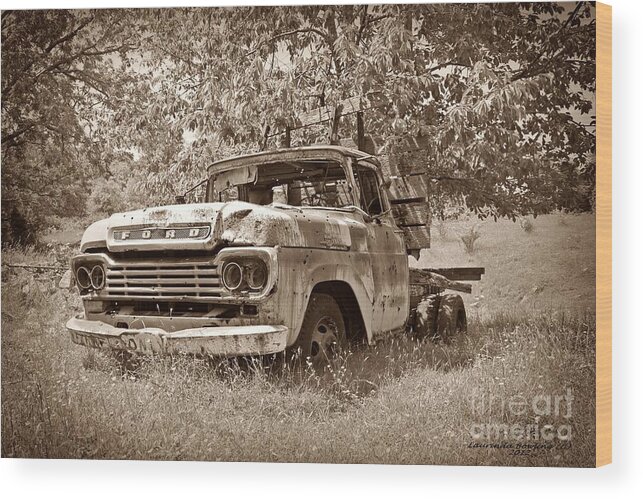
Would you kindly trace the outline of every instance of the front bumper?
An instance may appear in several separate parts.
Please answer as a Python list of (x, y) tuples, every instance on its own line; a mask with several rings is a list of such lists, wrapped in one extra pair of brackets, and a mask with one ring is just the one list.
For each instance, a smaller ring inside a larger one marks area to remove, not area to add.
[(262, 355), (280, 352), (286, 348), (288, 336), (288, 328), (284, 326), (261, 325), (257, 326), (209, 327), (191, 328), (169, 333), (159, 328), (128, 329), (115, 327), (104, 322), (87, 320), (80, 317), (73, 317), (67, 322), (66, 326), (70, 332), (72, 341), (77, 344), (94, 348), (122, 350), (146, 354), (167, 354), (176, 353), (224, 356), (231, 357), (249, 355)]

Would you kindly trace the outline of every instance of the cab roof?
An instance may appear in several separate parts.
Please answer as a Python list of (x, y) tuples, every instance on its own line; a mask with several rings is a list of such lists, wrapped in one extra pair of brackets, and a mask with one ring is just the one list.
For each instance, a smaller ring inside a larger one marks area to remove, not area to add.
[(374, 156), (363, 151), (336, 145), (314, 145), (298, 147), (277, 149), (232, 157), (217, 161), (208, 166), (208, 174), (224, 171), (251, 164), (269, 162), (288, 161), (307, 160), (340, 159), (347, 156), (358, 159), (362, 158), (366, 159), (374, 165), (380, 168), (380, 163)]

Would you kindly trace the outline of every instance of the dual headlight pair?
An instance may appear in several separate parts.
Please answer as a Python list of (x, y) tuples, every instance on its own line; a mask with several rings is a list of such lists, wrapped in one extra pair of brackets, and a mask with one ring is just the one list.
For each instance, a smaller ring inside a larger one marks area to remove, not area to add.
[(103, 265), (99, 264), (92, 265), (81, 265), (76, 268), (75, 277), (79, 287), (82, 291), (87, 291), (91, 289), (95, 290), (99, 290), (103, 288), (105, 284), (105, 271)]
[[(261, 257), (253, 255), (231, 255), (223, 260), (221, 274), (221, 281), (226, 290), (235, 294), (246, 292), (258, 294), (265, 290), (270, 280), (268, 263)], [(103, 289), (106, 281), (106, 274), (104, 265), (100, 263), (85, 262), (75, 268), (75, 278), (81, 292), (96, 291)]]
[(228, 291), (235, 293), (239, 293), (244, 291), (253, 292), (259, 292), (263, 291), (268, 283), (269, 277), (268, 268), (266, 264), (262, 259), (253, 257), (229, 258), (223, 263), (221, 275), (223, 284)]

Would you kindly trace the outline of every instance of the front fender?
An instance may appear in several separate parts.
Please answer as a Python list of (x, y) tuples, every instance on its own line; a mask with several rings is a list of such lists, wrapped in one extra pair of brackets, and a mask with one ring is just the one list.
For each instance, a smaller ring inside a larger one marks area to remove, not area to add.
[(318, 284), (331, 281), (340, 281), (348, 284), (356, 297), (364, 322), (368, 341), (372, 339), (372, 320), (374, 288), (370, 257), (367, 253), (344, 251), (312, 249), (281, 248), (279, 256), (279, 271), (278, 288), (279, 302), (288, 307), (290, 311), (284, 311), (290, 316), (287, 322), (290, 326), (289, 346), (295, 341), (299, 333), (311, 293)]

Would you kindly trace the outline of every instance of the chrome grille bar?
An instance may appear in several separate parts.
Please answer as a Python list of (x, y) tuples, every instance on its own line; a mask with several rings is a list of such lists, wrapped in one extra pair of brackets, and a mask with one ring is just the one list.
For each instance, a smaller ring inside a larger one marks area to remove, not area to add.
[(178, 261), (156, 264), (152, 264), (148, 261), (111, 262), (107, 265), (106, 284), (104, 291), (106, 297), (119, 300), (138, 299), (160, 299), (168, 302), (173, 299), (180, 301), (187, 298), (198, 301), (210, 301), (221, 296), (221, 282), (218, 268), (209, 262), (197, 261)]

